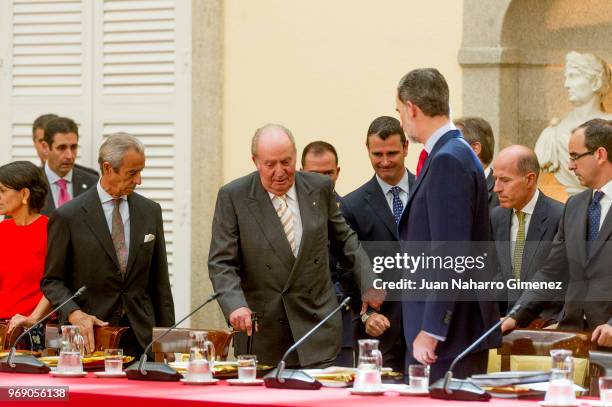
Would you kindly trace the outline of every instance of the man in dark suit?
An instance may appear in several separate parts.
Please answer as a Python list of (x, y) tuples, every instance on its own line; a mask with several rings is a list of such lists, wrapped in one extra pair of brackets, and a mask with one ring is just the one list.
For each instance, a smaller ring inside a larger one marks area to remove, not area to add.
[(45, 158), (44, 171), (51, 190), (47, 197), (45, 206), (41, 212), (48, 216), (58, 207), (69, 201), (92, 187), (97, 183), (98, 177), (90, 171), (75, 167), (75, 162), (78, 152), (78, 128), (75, 122), (69, 118), (58, 117), (50, 119), (45, 125), (44, 136), (42, 143)]
[[(504, 282), (510, 279), (519, 279), (523, 281), (530, 281), (538, 269), (542, 267), (550, 251), (553, 238), (556, 234), (563, 209), (563, 204), (544, 195), (536, 186), (540, 170), (539, 162), (533, 150), (521, 145), (512, 145), (500, 151), (492, 166), (496, 178), (495, 191), (499, 195), (500, 205), (492, 210), (491, 215), (492, 238), (495, 242), (498, 264), (501, 278)], [(528, 305), (533, 318), (557, 319), (562, 303), (556, 302), (540, 302)], [(503, 315), (513, 304), (520, 295), (520, 291), (513, 290), (508, 298), (510, 303), (503, 301), (499, 304)]]
[[(609, 295), (612, 290), (612, 277), (610, 271), (612, 260), (612, 212), (609, 208), (612, 204), (612, 121), (601, 119), (593, 119), (579, 126), (570, 136), (568, 148), (570, 161), (569, 168), (577, 177), (581, 184), (589, 189), (568, 199), (549, 255), (544, 264), (537, 272), (532, 280), (548, 283), (554, 286), (546, 290), (525, 290), (517, 302), (525, 304), (535, 301), (566, 300), (558, 326), (559, 329), (592, 331), (592, 341), (601, 346), (612, 347), (612, 302)], [(502, 325), (502, 330), (506, 331), (515, 327), (517, 320), (509, 319)], [(526, 317), (522, 311), (516, 316), (519, 321)], [(562, 283), (563, 290), (556, 289), (556, 282)]]
[(494, 190), (495, 178), (490, 166), (493, 159), (495, 144), (495, 140), (491, 126), (487, 121), (479, 117), (466, 117), (453, 120), (456, 126), (462, 133), (464, 138), (473, 149), (480, 161), (483, 167), (487, 185), (488, 197), (489, 211), (500, 204), (497, 194)]
[[(303, 149), (301, 159), (301, 171), (312, 172), (328, 176), (331, 180), (335, 187), (340, 171), (338, 156), (336, 150), (332, 144), (318, 140), (310, 143)], [(335, 253), (339, 250), (337, 243), (332, 239), (330, 233), (330, 247), (329, 260), (331, 276), (338, 300), (341, 301), (347, 296), (354, 298), (360, 298), (359, 290), (354, 288), (352, 284), (353, 281), (351, 273), (338, 267)], [(354, 339), (352, 317), (351, 311), (348, 307), (342, 310), (342, 342), (341, 349), (332, 365), (350, 367), (354, 367)], [(336, 202), (340, 205), (341, 198), (338, 193), (334, 190)]]
[[(219, 189), (212, 228), (212, 239), (209, 254), (209, 273), (222, 310), (232, 327), (250, 335), (254, 332), (250, 317), (254, 311), (259, 316), (257, 333), (253, 342), (253, 351), (261, 362), (270, 365), (278, 363), (285, 351), (338, 305), (330, 275), (328, 257), (329, 228), (333, 240), (340, 242), (341, 251), (338, 261), (355, 273), (355, 277), (364, 291), (372, 286), (373, 278), (370, 263), (355, 234), (346, 224), (335, 201), (333, 184), (328, 177), (306, 172), (296, 172), (296, 151), (294, 139), (289, 130), (280, 125), (270, 124), (257, 130), (252, 140), (252, 158), (257, 171), (233, 181)], [(288, 366), (326, 366), (333, 362), (340, 348), (341, 338), (341, 316), (336, 314), (286, 360)], [(237, 354), (245, 352), (247, 337), (239, 334), (234, 345)], [(379, 307), (381, 300), (368, 299), (364, 304)]]
[[(357, 234), (359, 241), (394, 242), (399, 240), (397, 225), (415, 181), (414, 175), (405, 168), (405, 161), (408, 151), (408, 142), (399, 121), (393, 117), (383, 116), (377, 118), (371, 123), (366, 136), (366, 147), (375, 174), (369, 181), (343, 198), (341, 209), (349, 225)], [(383, 355), (384, 366), (390, 367), (395, 371), (403, 372), (405, 363), (405, 347), (403, 337), (401, 303), (397, 301), (387, 301), (381, 307), (380, 311), (368, 310), (357, 327), (356, 335), (357, 339), (370, 338), (378, 338), (380, 342), (380, 349)], [(366, 245), (365, 248), (370, 258), (384, 254)], [(393, 247), (391, 251), (396, 252), (399, 247)], [(385, 275), (385, 281), (390, 278)]]
[(169, 279), (161, 209), (160, 205), (133, 191), (141, 182), (141, 172), (145, 165), (144, 147), (138, 139), (124, 133), (110, 135), (100, 148), (99, 159), (102, 176), (98, 185), (52, 212), (48, 226), (48, 251), (41, 288), (53, 306), (57, 306), (82, 286), (87, 286), (87, 292), (68, 303), (60, 312), (60, 322), (80, 326), (88, 352), (94, 349), (93, 326), (108, 324), (131, 327), (122, 338), (121, 346), (128, 355), (139, 355), (151, 340), (153, 326), (170, 326), (174, 324), (174, 308)]
[[(415, 186), (411, 192), (399, 225), (399, 236), (402, 241), (413, 242), (434, 242), (436, 246), (441, 242), (454, 242), (487, 241), (489, 236), (487, 192), (483, 169), (476, 155), (449, 119), (449, 90), (445, 79), (435, 68), (412, 70), (401, 79), (397, 91), (396, 105), (404, 129), (408, 137), (425, 145), (420, 157)], [(499, 316), (497, 303), (477, 301), (444, 301), (438, 297), (425, 301), (415, 301), (403, 302), (404, 334), (411, 363), (417, 361), (431, 366), (431, 380), (441, 378), (453, 359), (495, 322)], [(498, 344), (499, 336), (493, 335), (464, 358), (453, 370), (456, 377), (465, 377), (477, 372), (486, 371), (489, 348)]]

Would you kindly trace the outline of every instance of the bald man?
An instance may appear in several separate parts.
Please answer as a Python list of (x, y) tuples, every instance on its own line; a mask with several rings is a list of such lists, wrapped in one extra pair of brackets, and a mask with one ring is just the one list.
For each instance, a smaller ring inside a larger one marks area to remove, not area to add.
[[(355, 234), (347, 225), (334, 198), (334, 187), (329, 177), (314, 173), (296, 172), (296, 150), (294, 138), (288, 129), (280, 125), (269, 124), (256, 131), (251, 144), (252, 160), (258, 170), (224, 186), (219, 190), (212, 227), (212, 239), (209, 254), (209, 272), (215, 291), (220, 294), (218, 301), (225, 316), (234, 329), (244, 332), (235, 339), (235, 354), (246, 353), (247, 336), (256, 331), (253, 342), (253, 350), (262, 364), (276, 365), (286, 350), (337, 307), (338, 303), (329, 272), (328, 245), (329, 237), (339, 243), (338, 261), (353, 274), (365, 294), (373, 281), (370, 263)], [(331, 364), (340, 350), (341, 338), (341, 316), (337, 314), (289, 356), (285, 363), (291, 367), (323, 367)], [(381, 301), (365, 296), (364, 306), (380, 307)], [(257, 329), (251, 325), (252, 313), (258, 314)]]
[[(547, 196), (537, 189), (537, 182), (540, 170), (539, 162), (533, 150), (521, 145), (512, 145), (500, 151), (493, 164), (493, 172), (495, 176), (494, 192), (498, 194), (500, 206), (492, 209), (491, 216), (492, 236), (495, 241), (498, 264), (504, 282), (509, 279), (532, 280), (535, 273), (546, 261), (563, 212), (563, 204)], [(525, 306), (524, 320), (519, 322), (523, 325), (536, 318), (540, 318), (557, 320), (562, 304), (558, 302), (535, 302)], [(507, 304), (510, 309), (521, 293), (514, 291), (508, 299), (509, 303), (501, 302), (500, 307), (504, 313)]]

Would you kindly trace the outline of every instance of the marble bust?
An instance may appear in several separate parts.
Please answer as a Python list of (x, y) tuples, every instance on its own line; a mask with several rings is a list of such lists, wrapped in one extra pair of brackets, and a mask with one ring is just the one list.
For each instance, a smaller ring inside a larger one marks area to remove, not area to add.
[[(564, 86), (567, 90), (569, 100), (574, 107), (563, 119), (554, 118), (550, 121), (549, 126), (542, 131), (535, 145), (535, 151), (544, 174), (542, 178), (545, 184), (557, 182), (566, 190), (565, 202), (567, 195), (573, 195), (585, 189), (574, 175), (568, 168), (569, 161), (568, 144), (572, 130), (588, 120), (595, 118), (612, 119), (612, 114), (604, 112), (603, 102), (610, 88), (611, 76), (610, 67), (600, 58), (591, 54), (583, 54), (572, 51), (566, 55), (565, 74), (565, 81)], [(554, 174), (554, 179), (549, 175), (544, 173)]]

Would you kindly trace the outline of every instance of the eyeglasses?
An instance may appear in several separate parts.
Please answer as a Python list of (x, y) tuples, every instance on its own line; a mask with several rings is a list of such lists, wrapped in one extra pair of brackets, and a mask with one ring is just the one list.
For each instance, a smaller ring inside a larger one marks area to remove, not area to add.
[(593, 155), (595, 151), (587, 151), (581, 154), (570, 154), (569, 157), (570, 161), (574, 162), (585, 156), (589, 155)]

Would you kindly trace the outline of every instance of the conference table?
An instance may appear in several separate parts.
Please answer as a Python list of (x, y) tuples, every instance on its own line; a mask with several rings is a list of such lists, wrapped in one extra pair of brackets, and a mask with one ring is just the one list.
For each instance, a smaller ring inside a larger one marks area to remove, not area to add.
[(125, 378), (97, 378), (91, 372), (84, 378), (58, 378), (45, 374), (20, 374), (0, 373), (0, 387), (2, 391), (0, 398), (0, 405), (7, 403), (7, 392), (5, 387), (26, 386), (67, 386), (69, 400), (20, 401), (11, 404), (22, 406), (61, 406), (74, 405), (92, 407), (100, 406), (112, 407), (148, 405), (175, 406), (303, 406), (332, 407), (377, 406), (446, 407), (450, 406), (481, 407), (488, 405), (498, 407), (539, 407), (536, 400), (524, 400), (492, 399), (488, 402), (469, 402), (438, 400), (427, 397), (413, 397), (401, 396), (396, 392), (389, 391), (382, 396), (363, 396), (351, 395), (345, 388), (323, 388), (319, 390), (296, 390), (272, 389), (261, 386), (231, 386), (224, 379), (213, 385), (186, 385), (180, 382), (153, 382), (129, 380)]

